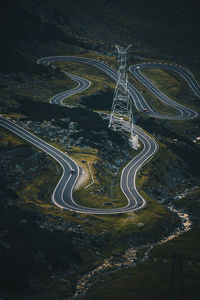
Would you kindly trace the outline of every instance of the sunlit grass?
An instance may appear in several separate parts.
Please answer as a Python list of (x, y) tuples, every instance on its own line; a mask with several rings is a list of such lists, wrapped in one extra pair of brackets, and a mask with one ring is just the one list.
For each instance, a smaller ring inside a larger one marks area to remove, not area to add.
[(195, 98), (194, 94), (184, 79), (179, 75), (175, 72), (170, 70), (154, 69), (143, 69), (142, 72), (143, 73), (156, 85), (156, 87), (162, 91), (169, 97), (173, 100), (183, 105), (187, 106), (191, 108), (198, 109), (196, 104), (195, 101), (191, 101), (191, 98)]
[(138, 89), (145, 99), (146, 101), (156, 112), (161, 113), (172, 115), (176, 115), (177, 114), (176, 110), (171, 107), (164, 104), (153, 94), (137, 80), (131, 75), (129, 77), (129, 81)]
[(75, 105), (75, 106), (79, 105), (78, 99), (83, 96), (90, 95), (100, 91), (104, 91), (108, 87), (114, 89), (115, 85), (113, 81), (104, 73), (100, 70), (88, 64), (72, 62), (56, 62), (53, 64), (60, 67), (61, 69), (73, 74), (76, 75), (80, 76), (90, 81), (91, 81), (91, 83), (90, 87), (86, 90), (75, 95), (73, 95), (65, 99), (64, 99), (63, 103), (69, 105)]

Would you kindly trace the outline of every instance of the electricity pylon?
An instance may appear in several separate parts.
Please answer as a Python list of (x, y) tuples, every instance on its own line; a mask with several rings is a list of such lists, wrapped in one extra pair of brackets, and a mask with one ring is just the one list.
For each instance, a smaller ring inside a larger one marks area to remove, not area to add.
[[(128, 86), (127, 62), (127, 52), (131, 45), (125, 48), (115, 44), (117, 51), (118, 60), (119, 64), (118, 74), (118, 78), (115, 89), (110, 118), (109, 127), (111, 127), (115, 130), (118, 130), (122, 132), (126, 131), (130, 132), (131, 136), (132, 144), (135, 144), (134, 148), (138, 148), (138, 141), (137, 136), (134, 131), (134, 125), (133, 110), (132, 108), (133, 102), (130, 97)], [(126, 128), (125, 128), (123, 120), (126, 120)]]

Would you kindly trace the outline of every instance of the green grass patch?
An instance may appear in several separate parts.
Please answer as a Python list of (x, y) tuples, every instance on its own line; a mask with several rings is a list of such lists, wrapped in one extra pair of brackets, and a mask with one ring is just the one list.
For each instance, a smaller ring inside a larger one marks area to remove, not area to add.
[(198, 99), (194, 94), (184, 79), (175, 72), (166, 70), (158, 69), (143, 69), (142, 71), (156, 86), (158, 88), (173, 100), (183, 105), (185, 105), (189, 107), (190, 108), (198, 109), (199, 111), (198, 103), (196, 103)]
[(96, 93), (100, 91), (105, 91), (108, 87), (112, 89), (113, 90), (115, 85), (113, 81), (102, 71), (88, 64), (83, 63), (69, 62), (54, 62), (53, 64), (66, 71), (75, 75), (81, 76), (82, 77), (91, 81), (91, 85), (90, 88), (78, 94), (71, 96), (63, 101), (63, 103), (70, 105), (80, 105), (79, 98), (84, 96), (89, 95)]
[(133, 77), (135, 76), (129, 76), (129, 80), (141, 93), (145, 99), (146, 101), (156, 112), (161, 113), (172, 115), (176, 115), (177, 114), (175, 109), (163, 103), (153, 94), (138, 81), (138, 80)]
[(0, 149), (3, 150), (4, 150), (15, 147), (25, 144), (27, 144), (27, 142), (22, 139), (18, 138), (16, 135), (12, 134), (7, 130), (2, 127), (0, 127)]
[(200, 258), (199, 253), (200, 245), (198, 235), (199, 237), (199, 225), (194, 228), (194, 229), (178, 238), (156, 247), (151, 251), (149, 259), (145, 262), (127, 270), (120, 270), (111, 274), (104, 274), (100, 276), (87, 295), (79, 298), (85, 300), (90, 300), (94, 297), (99, 300), (104, 299), (115, 299), (120, 300), (125, 298), (129, 300), (135, 298), (139, 300), (153, 300), (158, 299), (171, 300), (186, 299), (197, 300), (199, 297), (199, 287), (200, 281), (199, 276)]

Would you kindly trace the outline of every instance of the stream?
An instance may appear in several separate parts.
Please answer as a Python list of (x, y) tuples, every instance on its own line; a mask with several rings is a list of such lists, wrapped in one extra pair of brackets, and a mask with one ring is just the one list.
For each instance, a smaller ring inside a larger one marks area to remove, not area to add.
[[(148, 259), (150, 251), (156, 246), (163, 244), (173, 239), (190, 230), (192, 224), (188, 214), (176, 209), (172, 206), (166, 206), (170, 211), (177, 214), (181, 220), (181, 228), (176, 228), (174, 232), (169, 235), (158, 242), (150, 244), (143, 245), (135, 248), (128, 248), (125, 252), (121, 257), (121, 261), (113, 261), (113, 256), (109, 257), (111, 258), (104, 259), (103, 263), (91, 271), (84, 275), (82, 277), (78, 282), (76, 286), (75, 293), (72, 297), (67, 298), (64, 300), (73, 300), (77, 298), (85, 295), (88, 290), (103, 272), (114, 272), (120, 269), (133, 267), (137, 265), (142, 262), (146, 261)], [(138, 259), (136, 254), (139, 249), (143, 249), (147, 248), (142, 258)]]

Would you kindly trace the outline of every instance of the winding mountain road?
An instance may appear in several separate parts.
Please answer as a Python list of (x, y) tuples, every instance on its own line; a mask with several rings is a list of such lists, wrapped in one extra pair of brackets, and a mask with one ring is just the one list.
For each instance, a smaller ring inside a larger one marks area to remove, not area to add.
[[(77, 163), (65, 154), (51, 145), (21, 127), (15, 123), (0, 115), (0, 125), (1, 125), (37, 147), (55, 159), (62, 167), (63, 173), (56, 187), (52, 196), (52, 201), (61, 208), (81, 213), (94, 214), (114, 214), (128, 212), (140, 209), (145, 206), (146, 202), (144, 198), (138, 193), (135, 181), (137, 172), (142, 166), (154, 156), (158, 149), (158, 146), (155, 140), (144, 132), (141, 128), (137, 127), (134, 129), (138, 135), (140, 140), (143, 144), (143, 149), (138, 155), (134, 157), (122, 171), (120, 183), (121, 188), (126, 197), (128, 202), (127, 206), (121, 208), (105, 209), (101, 209), (79, 206), (73, 199), (72, 192), (80, 174), (80, 169)], [(157, 118), (182, 120), (194, 118), (198, 115), (196, 112), (177, 103), (172, 100), (163, 93), (149, 80), (140, 71), (145, 68), (161, 68), (175, 71), (184, 79), (196, 95), (200, 96), (200, 87), (198, 83), (190, 73), (183, 69), (174, 65), (158, 64), (152, 64), (143, 64), (130, 67), (130, 71), (140, 82), (160, 99), (165, 104), (173, 107), (178, 111), (176, 116), (160, 114), (154, 111), (145, 100), (143, 96), (133, 85), (129, 83), (129, 88), (130, 94), (138, 111), (143, 112), (145, 108), (149, 111), (148, 115)], [(61, 61), (69, 61), (85, 63), (95, 66), (103, 71), (115, 81), (117, 81), (117, 72), (103, 62), (89, 58), (79, 57), (53, 56), (55, 57), (48, 57), (38, 60), (38, 64), (43, 64), (47, 66), (52, 62)], [(61, 71), (77, 82), (78, 86), (71, 90), (60, 93), (50, 99), (50, 103), (55, 104), (63, 105), (63, 99), (69, 96), (84, 90), (90, 86), (90, 81), (78, 76)], [(75, 169), (75, 174), (71, 174), (71, 169)]]

